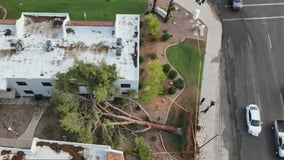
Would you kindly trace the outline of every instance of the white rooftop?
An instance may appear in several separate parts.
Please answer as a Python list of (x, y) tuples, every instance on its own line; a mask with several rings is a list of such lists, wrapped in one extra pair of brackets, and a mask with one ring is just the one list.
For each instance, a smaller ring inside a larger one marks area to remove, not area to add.
[(33, 160), (38, 159), (72, 159), (76, 160), (82, 157), (86, 160), (96, 160), (94, 159), (103, 160), (124, 160), (123, 152), (117, 150), (113, 150), (110, 146), (79, 143), (69, 142), (57, 141), (45, 140), (34, 138), (32, 143), (31, 150), (26, 149), (12, 148), (4, 147), (0, 147), (0, 160), (11, 160), (16, 157), (19, 159)]
[[(69, 68), (73, 66), (75, 57), (80, 60), (90, 63), (99, 64), (103, 59), (108, 64), (116, 64), (117, 70), (119, 75), (122, 79), (137, 80), (139, 77), (138, 61), (139, 53), (139, 15), (130, 15), (120, 14), (116, 15), (115, 26), (98, 26), (85, 24), (82, 22), (77, 25), (71, 25), (67, 23), (70, 22), (68, 14), (46, 13), (22, 13), (21, 18), (16, 21), (16, 25), (10, 24), (0, 24), (0, 81), (4, 81), (7, 78), (50, 78), (59, 72), (66, 72)], [(121, 51), (121, 55), (117, 52)]]

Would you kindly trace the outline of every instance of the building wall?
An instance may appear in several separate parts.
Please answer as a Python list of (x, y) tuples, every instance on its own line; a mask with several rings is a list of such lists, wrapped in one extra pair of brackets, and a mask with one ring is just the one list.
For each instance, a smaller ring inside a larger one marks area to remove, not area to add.
[(118, 93), (116, 95), (126, 94), (131, 90), (135, 90), (137, 94), (133, 97), (137, 98), (138, 96), (138, 89), (139, 81), (137, 80), (132, 80), (121, 79), (117, 80), (114, 84), (114, 85), (117, 89), (118, 87)]
[[(8, 82), (8, 88), (15, 89), (17, 93), (21, 96), (33, 96), (36, 94), (40, 94), (44, 96), (49, 97), (51, 96), (51, 92), (52, 86), (45, 86), (41, 83), (43, 82), (47, 83), (51, 83), (51, 79), (39, 79), (41, 78), (35, 79), (15, 78), (7, 78)], [(23, 81), (26, 85), (21, 84), (22, 83)], [(32, 91), (33, 93), (29, 92)], [(21, 83), (19, 84), (17, 83)]]
[[(9, 78), (7, 79), (8, 83), (8, 88), (10, 88), (14, 90), (21, 96), (27, 96), (25, 97), (33, 96), (36, 94), (40, 94), (46, 97), (50, 97), (51, 95), (52, 86), (45, 86), (42, 84), (44, 81), (45, 85), (47, 83), (51, 84), (52, 79), (43, 79), (37, 78), (37, 79), (13, 78)], [(132, 80), (118, 79), (114, 84), (115, 87), (119, 89), (115, 95), (118, 96), (120, 96), (122, 94), (126, 94), (131, 90), (135, 90), (138, 94), (138, 81), (136, 80)], [(136, 93), (135, 97), (137, 97), (139, 95), (137, 94)]]

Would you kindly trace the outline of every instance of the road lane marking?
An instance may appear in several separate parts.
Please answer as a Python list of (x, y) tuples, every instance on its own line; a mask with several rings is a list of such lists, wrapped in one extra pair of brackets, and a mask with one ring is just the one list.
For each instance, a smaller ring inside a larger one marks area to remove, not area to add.
[(268, 40), (270, 48), (272, 48), (272, 45), (269, 33), (268, 34)]
[(235, 18), (223, 19), (221, 20), (225, 22), (234, 21), (249, 20), (262, 20), (277, 19), (284, 19), (284, 16), (273, 16), (271, 17), (257, 17), (243, 18)]
[[(252, 49), (252, 41), (249, 35), (248, 34), (248, 38), (249, 48)], [(251, 53), (250, 51), (249, 53)]]
[(269, 6), (280, 5), (284, 5), (284, 3), (265, 3), (263, 4), (244, 4), (243, 7), (251, 7), (264, 6)]
[(261, 112), (261, 106), (260, 97), (258, 93), (257, 95), (258, 105)]
[[(283, 5), (284, 5), (284, 3), (264, 3), (262, 4), (244, 4), (243, 7), (252, 7), (267, 6), (273, 6), (278, 5), (276, 6)], [(232, 5), (226, 5), (223, 7), (227, 8), (232, 7)], [(222, 7), (221, 5), (220, 7)]]
[(280, 98), (283, 111), (284, 111), (284, 105), (283, 100), (282, 93), (280, 93)]

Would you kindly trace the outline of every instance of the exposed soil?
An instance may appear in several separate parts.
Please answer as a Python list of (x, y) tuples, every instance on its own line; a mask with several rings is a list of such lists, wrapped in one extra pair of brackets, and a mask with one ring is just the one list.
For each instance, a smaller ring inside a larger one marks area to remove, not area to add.
[(60, 126), (59, 119), (59, 118), (54, 112), (54, 110), (52, 106), (49, 106), (43, 115), (40, 121), (39, 122), (34, 134), (34, 136), (39, 138), (42, 139), (56, 140), (67, 141), (76, 141), (73, 136), (64, 131)]
[[(35, 106), (33, 105), (14, 105), (4, 104), (0, 104), (0, 137), (9, 138), (16, 138), (23, 134), (25, 130), (28, 126), (33, 116), (35, 110)], [(12, 127), (10, 128), (15, 132), (9, 131), (8, 132), (8, 127)]]

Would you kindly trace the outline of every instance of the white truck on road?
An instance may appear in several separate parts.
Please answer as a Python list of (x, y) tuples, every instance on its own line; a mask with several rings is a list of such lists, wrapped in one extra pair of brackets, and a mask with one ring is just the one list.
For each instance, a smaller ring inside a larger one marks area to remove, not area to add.
[(275, 120), (272, 126), (272, 128), (275, 140), (276, 153), (278, 156), (283, 158), (284, 156), (284, 120)]

